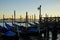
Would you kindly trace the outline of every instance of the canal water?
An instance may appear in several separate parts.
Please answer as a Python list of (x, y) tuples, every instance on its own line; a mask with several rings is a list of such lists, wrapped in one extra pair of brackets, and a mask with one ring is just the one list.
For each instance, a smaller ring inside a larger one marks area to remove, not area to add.
[[(32, 40), (38, 40), (38, 38), (34, 36), (29, 36), (29, 39)], [(49, 32), (49, 40), (52, 40), (52, 34), (53, 33)], [(57, 40), (60, 40), (60, 34), (57, 35)], [(12, 23), (11, 22), (7, 22), (8, 24), (12, 26)], [(23, 23), (21, 24), (15, 23), (19, 25), (24, 25), (25, 27), (25, 24)], [(3, 23), (1, 22), (0, 23), (0, 24), (3, 28)], [(24, 38), (20, 37), (20, 40), (24, 40)], [(6, 27), (5, 24), (4, 27)], [(44, 34), (41, 35), (44, 36)], [(27, 37), (27, 39), (28, 39), (28, 38)]]

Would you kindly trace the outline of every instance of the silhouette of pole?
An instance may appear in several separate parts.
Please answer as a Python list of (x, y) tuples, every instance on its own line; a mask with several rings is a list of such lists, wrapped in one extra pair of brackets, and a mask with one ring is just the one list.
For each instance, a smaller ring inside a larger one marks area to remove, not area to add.
[(14, 23), (16, 19), (16, 13), (14, 9)]
[(17, 25), (16, 29), (17, 27), (17, 33), (19, 40), (20, 40), (20, 35), (19, 30)]
[[(18, 26), (14, 26), (16, 27), (14, 29), (17, 34), (17, 35), (19, 39), (20, 40), (19, 36), (20, 38), (20, 36), (18, 28)], [(14, 9), (14, 24), (16, 20), (16, 11)]]
[(34, 13), (34, 24), (36, 20), (36, 15)]
[(30, 16), (30, 23), (31, 21), (31, 14)]
[(28, 12), (26, 12), (26, 29), (28, 26)]
[(33, 14), (32, 16), (32, 23), (33, 21)]
[(4, 26), (4, 21), (5, 19), (3, 14), (3, 16), (3, 28)]
[[(14, 9), (14, 24), (16, 20), (16, 11)], [(16, 33), (17, 31), (17, 27), (15, 25), (14, 29)]]
[(48, 21), (48, 15), (46, 13), (45, 24), (44, 30), (45, 28), (44, 36), (44, 40), (49, 40), (49, 32)]
[(13, 25), (13, 14), (12, 16), (12, 27)]
[(41, 4), (39, 8), (38, 7), (39, 13), (39, 28), (38, 26), (39, 30), (39, 34), (40, 33), (40, 29), (41, 21)]
[(55, 16), (54, 27), (52, 30), (52, 40), (57, 40), (57, 23), (56, 18)]
[(57, 16), (57, 19), (59, 23), (59, 16)]
[[(22, 21), (22, 17), (20, 15), (20, 23)], [(21, 23), (20, 24), (21, 26)]]
[(39, 8), (38, 7), (39, 13), (39, 24), (41, 21), (41, 4)]
[(38, 40), (43, 40), (42, 37), (42, 31), (40, 31), (41, 25), (41, 4), (38, 9), (39, 11), (39, 27), (38, 25), (39, 32), (39, 36)]

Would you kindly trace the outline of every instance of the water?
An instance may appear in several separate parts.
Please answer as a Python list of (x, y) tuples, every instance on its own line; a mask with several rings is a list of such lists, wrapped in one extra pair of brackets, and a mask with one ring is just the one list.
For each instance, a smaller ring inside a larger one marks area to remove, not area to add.
[[(38, 40), (38, 38), (34, 36), (29, 36), (28, 38), (27, 36), (27, 40), (29, 38), (31, 40)], [(49, 40), (52, 40), (52, 34), (53, 33), (49, 32)], [(60, 40), (60, 34), (57, 35), (57, 40)], [(12, 22), (11, 24), (12, 21), (9, 22), (7, 21), (8, 24), (12, 26)], [(0, 25), (3, 27), (3, 23), (1, 21)], [(24, 40), (24, 38), (22, 37), (20, 37), (20, 40)], [(25, 26), (25, 24), (23, 22), (21, 25)], [(21, 24), (15, 23), (19, 25)], [(4, 27), (6, 27), (5, 24)], [(44, 36), (44, 34), (41, 35)]]

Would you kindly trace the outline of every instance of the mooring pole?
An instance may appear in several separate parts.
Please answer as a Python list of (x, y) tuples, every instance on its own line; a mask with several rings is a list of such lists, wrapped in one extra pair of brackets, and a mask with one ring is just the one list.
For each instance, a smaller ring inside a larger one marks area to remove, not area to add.
[[(15, 31), (17, 34), (19, 40), (20, 40), (20, 36), (18, 28), (18, 26), (15, 26)], [(14, 24), (16, 21), (16, 11), (14, 9)]]
[[(22, 17), (20, 15), (20, 22), (22, 21)], [(21, 23), (20, 24), (21, 27)]]
[(28, 22), (31, 22), (31, 14), (30, 17), (30, 21)]
[(52, 40), (57, 40), (57, 21), (55, 20), (57, 20), (55, 16), (54, 27), (52, 30)]
[(32, 16), (32, 23), (33, 21), (33, 14)]
[(26, 12), (26, 29), (28, 26), (28, 12)]
[(34, 24), (36, 21), (36, 15), (34, 13)]
[(45, 25), (44, 30), (45, 28), (44, 35), (44, 40), (49, 40), (49, 30), (48, 23), (49, 25), (48, 20), (48, 15), (46, 13), (45, 21)]
[(16, 13), (14, 9), (14, 23), (16, 20)]
[[(14, 22), (12, 23), (15, 23), (16, 19), (16, 13), (14, 9)], [(15, 32), (18, 30), (16, 29), (18, 28), (14, 27)]]
[(13, 25), (13, 14), (12, 16), (12, 27)]
[(3, 28), (4, 26), (4, 21), (5, 19), (3, 14), (3, 16)]

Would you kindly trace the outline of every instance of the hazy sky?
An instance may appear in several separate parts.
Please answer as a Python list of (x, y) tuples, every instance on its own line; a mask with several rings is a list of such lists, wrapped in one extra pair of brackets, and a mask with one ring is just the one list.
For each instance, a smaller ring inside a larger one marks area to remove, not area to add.
[(19, 17), (20, 15), (25, 16), (26, 10), (30, 16), (31, 15), (36, 14), (38, 18), (38, 16), (39, 12), (37, 8), (41, 5), (42, 5), (42, 15), (45, 16), (46, 12), (50, 17), (50, 15), (55, 16), (60, 16), (60, 0), (0, 0), (0, 18), (2, 18), (3, 13), (5, 16), (6, 17), (11, 17), (12, 13), (13, 15), (14, 9), (16, 12), (16, 16)]

